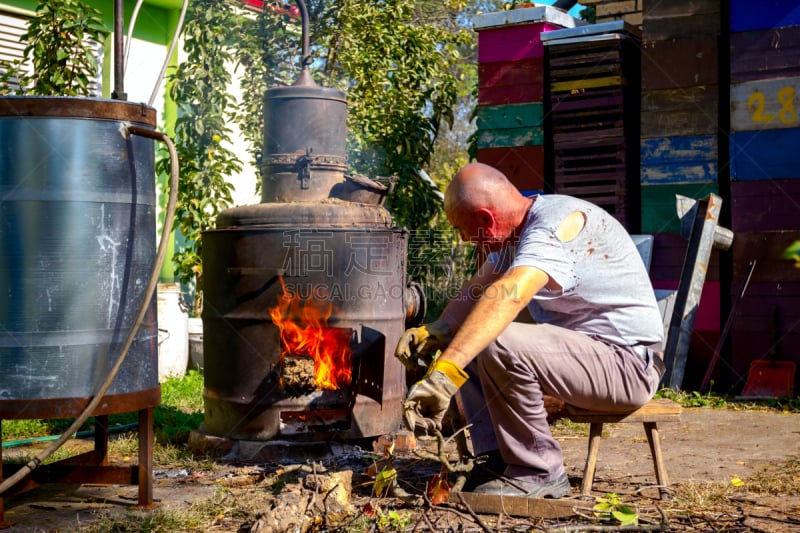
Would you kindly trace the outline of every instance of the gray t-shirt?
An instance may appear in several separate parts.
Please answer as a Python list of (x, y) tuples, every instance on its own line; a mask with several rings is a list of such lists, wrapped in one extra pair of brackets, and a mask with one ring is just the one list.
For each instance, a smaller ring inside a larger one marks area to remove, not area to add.
[[(544, 288), (529, 303), (528, 308), (535, 322), (551, 324), (599, 337), (613, 343), (622, 345), (649, 344), (663, 341), (663, 324), (648, 273), (634, 243), (623, 226), (600, 207), (573, 197), (555, 194), (538, 196), (528, 213), (517, 246), (508, 246), (488, 257), (501, 271), (518, 266), (533, 266), (547, 273), (562, 289), (555, 291)], [(562, 243), (556, 236), (557, 228), (569, 214), (576, 211), (585, 213), (585, 225), (576, 238)]]

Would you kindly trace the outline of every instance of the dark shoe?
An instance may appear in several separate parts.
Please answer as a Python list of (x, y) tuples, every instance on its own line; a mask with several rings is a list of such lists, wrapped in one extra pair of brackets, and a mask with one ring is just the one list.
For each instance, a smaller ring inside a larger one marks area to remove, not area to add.
[(497, 479), (483, 484), (475, 488), (473, 492), (477, 493), (506, 496), (517, 496), (531, 498), (560, 498), (570, 493), (570, 484), (567, 476), (565, 473), (554, 480), (548, 482), (540, 483), (508, 478), (504, 479)]
[(493, 480), (502, 477), (506, 464), (500, 454), (499, 450), (492, 450), (478, 456), (463, 489), (464, 492), (472, 492), (474, 488)]

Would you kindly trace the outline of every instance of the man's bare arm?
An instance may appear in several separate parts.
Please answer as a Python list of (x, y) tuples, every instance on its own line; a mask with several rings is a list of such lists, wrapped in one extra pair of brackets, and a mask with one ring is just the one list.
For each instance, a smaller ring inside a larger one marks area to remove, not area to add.
[(500, 334), (512, 322), (533, 296), (549, 283), (549, 276), (540, 269), (521, 265), (510, 270), (485, 288), (479, 300), (475, 302), (452, 341), (440, 357), (440, 360), (451, 361), (463, 369), (482, 350)]

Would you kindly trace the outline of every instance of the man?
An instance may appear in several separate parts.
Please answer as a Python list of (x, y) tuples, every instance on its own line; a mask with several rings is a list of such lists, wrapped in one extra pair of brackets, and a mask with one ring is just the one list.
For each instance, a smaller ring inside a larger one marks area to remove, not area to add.
[[(437, 430), (453, 395), (463, 386), (460, 396), (466, 412), (476, 456), (497, 447), (505, 465), (504, 476), (477, 486), (473, 492), (534, 497), (561, 497), (570, 492), (560, 446), (550, 433), (543, 397), (549, 395), (576, 407), (613, 411), (631, 410), (648, 402), (657, 389), (664, 367), (657, 352), (663, 339), (662, 321), (644, 264), (626, 230), (604, 210), (583, 200), (561, 195), (524, 196), (496, 169), (476, 162), (461, 169), (445, 191), (445, 214), (463, 238), (491, 253), (434, 323), (407, 330), (398, 344), (396, 355), (409, 367), (418, 357), (438, 348), (443, 350), (423, 379), (410, 388), (404, 407), (407, 424), (416, 429)], [(527, 306), (535, 324), (514, 321), (520, 311)], [(474, 371), (481, 387), (466, 392), (474, 380), (466, 370)], [(484, 397), (475, 397), (481, 388)]]

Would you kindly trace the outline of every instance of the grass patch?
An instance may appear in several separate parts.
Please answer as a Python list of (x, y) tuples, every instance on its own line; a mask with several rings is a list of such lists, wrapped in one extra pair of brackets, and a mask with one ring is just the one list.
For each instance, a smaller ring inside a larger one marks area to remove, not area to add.
[[(203, 421), (203, 375), (195, 370), (189, 370), (185, 376), (178, 378), (170, 378), (162, 384), (162, 404), (154, 408), (154, 429), (158, 444), (182, 444), (186, 442), (190, 431), (198, 428)], [(61, 434), (70, 427), (75, 418), (65, 419), (23, 419), (2, 421), (2, 434), (4, 447), (14, 446), (16, 441), (40, 437), (56, 436)], [(109, 415), (110, 430), (114, 434), (114, 428), (138, 422), (138, 414), (134, 412)], [(78, 432), (94, 430), (94, 417), (90, 417)]]
[(657, 391), (655, 398), (669, 399), (678, 403), (683, 407), (697, 407), (720, 408), (737, 410), (766, 411), (789, 413), (800, 413), (800, 397), (757, 400), (737, 399), (719, 395), (710, 392), (705, 394), (695, 391), (679, 391), (666, 388)]
[(796, 495), (800, 495), (800, 458), (795, 458), (787, 462), (776, 465), (769, 465), (757, 472), (747, 479), (744, 487), (748, 491), (754, 493), (776, 495), (774, 496)]
[(169, 378), (166, 382), (162, 384), (162, 406), (166, 406), (185, 413), (194, 413), (198, 412), (202, 413), (204, 408), (202, 395), (204, 383), (203, 375), (198, 370), (189, 370), (186, 375), (180, 378)]
[(206, 520), (191, 513), (160, 510), (149, 512), (131, 512), (124, 517), (102, 518), (90, 526), (81, 528), (81, 532), (90, 533), (164, 533), (182, 531), (200, 531)]

